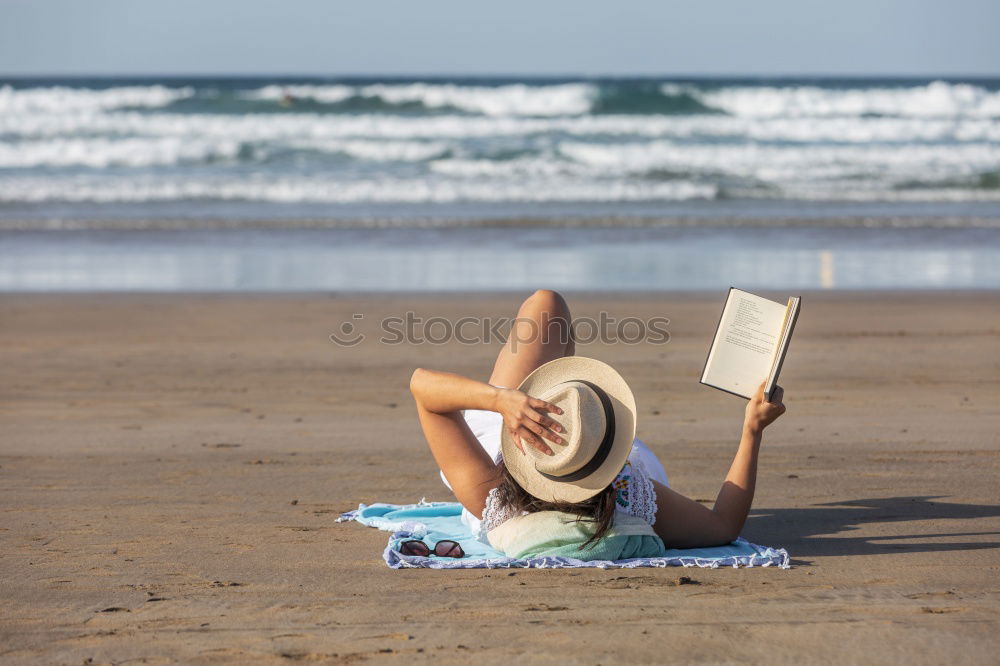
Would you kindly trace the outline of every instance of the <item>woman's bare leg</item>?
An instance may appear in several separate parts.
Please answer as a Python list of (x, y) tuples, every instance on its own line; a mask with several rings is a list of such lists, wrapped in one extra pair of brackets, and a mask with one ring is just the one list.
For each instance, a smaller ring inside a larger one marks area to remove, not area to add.
[(549, 361), (574, 354), (575, 346), (572, 337), (571, 317), (569, 308), (565, 300), (559, 293), (549, 290), (538, 290), (524, 301), (519, 310), (508, 339), (499, 353), (489, 383), (495, 386), (515, 388), (536, 368)]

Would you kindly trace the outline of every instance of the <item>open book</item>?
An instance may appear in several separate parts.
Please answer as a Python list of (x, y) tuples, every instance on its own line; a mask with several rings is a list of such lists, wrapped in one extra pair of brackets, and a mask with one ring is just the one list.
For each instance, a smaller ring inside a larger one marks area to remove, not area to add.
[(765, 381), (765, 399), (769, 400), (778, 378), (800, 309), (800, 297), (791, 297), (785, 305), (732, 287), (728, 295), (713, 342), (709, 351), (701, 379), (701, 383), (750, 399), (762, 382)]

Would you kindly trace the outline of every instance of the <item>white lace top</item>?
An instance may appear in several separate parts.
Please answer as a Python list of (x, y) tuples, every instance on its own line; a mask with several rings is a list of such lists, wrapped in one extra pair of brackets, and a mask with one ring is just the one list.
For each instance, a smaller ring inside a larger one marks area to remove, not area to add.
[[(627, 462), (612, 484), (617, 490), (616, 501), (618, 510), (629, 515), (640, 518), (652, 525), (655, 521), (657, 511), (656, 496), (652, 479), (669, 486), (665, 471), (656, 457), (644, 443), (636, 439)], [(476, 410), (465, 410), (464, 417), (472, 432), (489, 456), (499, 463), (502, 459), (500, 452), (500, 434), (502, 427), (502, 418), (498, 413)], [(488, 493), (482, 521), (466, 510), (462, 513), (462, 520), (481, 541), (487, 542), (486, 533), (514, 516), (514, 511), (509, 507), (500, 505), (495, 488)], [(450, 487), (442, 472), (441, 479)]]
[[(640, 456), (632, 455), (612, 484), (616, 491), (616, 510), (644, 520), (652, 526), (655, 522), (657, 510), (655, 489)], [(486, 541), (486, 535), (491, 530), (517, 515), (511, 507), (501, 504), (498, 500), (496, 487), (488, 493), (477, 537), (480, 541)]]

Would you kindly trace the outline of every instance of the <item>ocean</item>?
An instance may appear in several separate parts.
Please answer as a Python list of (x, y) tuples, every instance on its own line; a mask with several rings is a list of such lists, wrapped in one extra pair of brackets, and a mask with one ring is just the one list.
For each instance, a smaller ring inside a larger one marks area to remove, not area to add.
[[(860, 286), (1000, 287), (1000, 278), (992, 270), (1000, 232), (1000, 79), (494, 78), (157, 78), (0, 79), (0, 289), (184, 289), (170, 280), (98, 277), (107, 259), (93, 248), (133, 248), (135, 266), (171, 250), (178, 266), (191, 259), (183, 249), (214, 242), (219, 252), (279, 253), (303, 241), (302, 228), (349, 232), (309, 238), (306, 245), (356, 243), (384, 247), (387, 265), (402, 261), (391, 250), (401, 241), (414, 252), (445, 246), (481, 248), (475, 229), (502, 229), (501, 239), (530, 241), (547, 228), (550, 242), (595, 238), (593, 250), (625, 240), (621, 234), (577, 234), (576, 226), (652, 229), (635, 251), (659, 243), (675, 252), (684, 229), (712, 230), (689, 250), (703, 248), (705, 239), (765, 250), (758, 228), (785, 228), (776, 242), (812, 252), (830, 252), (829, 238), (853, 238), (863, 253), (870, 229), (952, 229), (952, 233), (895, 233), (896, 251), (984, 252), (965, 273), (908, 256), (891, 281), (874, 277)], [(201, 271), (204, 281), (188, 289), (337, 288), (340, 283), (321, 280), (250, 279), (248, 288)], [(432, 277), (418, 273), (341, 285), (353, 289), (434, 286)], [(591, 276), (568, 281), (569, 288), (658, 288), (658, 282)], [(475, 265), (485, 268), (463, 281), (481, 288), (519, 288), (520, 281), (490, 277), (491, 261), (480, 256)], [(671, 272), (674, 288), (712, 288), (731, 281), (724, 268), (704, 285)], [(934, 264), (938, 275), (965, 275), (937, 283), (929, 273), (907, 279), (914, 268)], [(427, 227), (462, 231), (428, 236)]]
[(245, 219), (445, 217), (460, 218), (635, 216), (915, 215), (940, 214), (995, 216), (1000, 210), (1000, 80), (528, 79), (159, 79), (0, 80), (0, 214), (5, 218), (184, 218)]

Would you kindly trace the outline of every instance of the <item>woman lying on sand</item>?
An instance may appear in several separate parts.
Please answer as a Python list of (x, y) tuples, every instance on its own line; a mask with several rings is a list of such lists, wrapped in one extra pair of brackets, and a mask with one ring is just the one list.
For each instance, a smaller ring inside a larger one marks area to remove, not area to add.
[[(464, 507), (463, 520), (479, 538), (512, 557), (563, 555), (584, 559), (617, 559), (659, 556), (665, 548), (688, 548), (727, 544), (740, 535), (754, 496), (758, 452), (764, 428), (785, 412), (780, 387), (766, 403), (762, 386), (747, 406), (739, 448), (712, 510), (670, 489), (662, 466), (645, 444), (635, 438), (635, 404), (630, 390), (618, 373), (602, 362), (574, 356), (569, 306), (558, 293), (540, 289), (523, 303), (508, 341), (500, 352), (488, 384), (451, 373), (416, 369), (410, 383), (423, 431), (445, 482)], [(436, 550), (438, 555), (459, 555), (448, 548)]]

